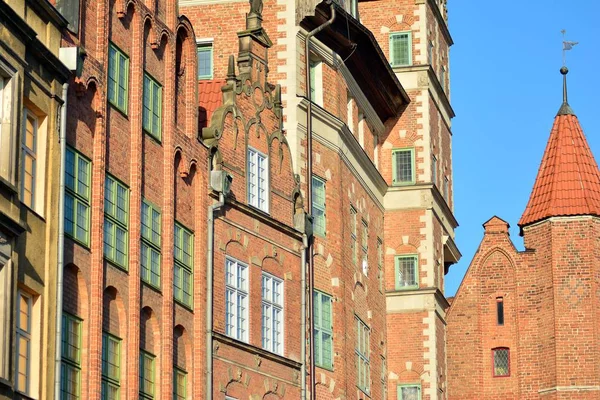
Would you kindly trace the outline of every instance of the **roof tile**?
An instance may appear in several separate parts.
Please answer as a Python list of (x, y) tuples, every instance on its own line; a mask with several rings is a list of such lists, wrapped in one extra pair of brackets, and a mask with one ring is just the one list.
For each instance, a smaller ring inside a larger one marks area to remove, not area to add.
[(543, 156), (535, 183), (527, 206), (519, 222), (520, 227), (554, 216), (587, 215), (600, 215), (600, 172), (577, 118), (574, 114), (558, 114), (555, 119), (548, 143)]
[(222, 93), (221, 88), (226, 84), (225, 80), (198, 80), (199, 106), (199, 130), (209, 125), (212, 114), (218, 107), (222, 105)]

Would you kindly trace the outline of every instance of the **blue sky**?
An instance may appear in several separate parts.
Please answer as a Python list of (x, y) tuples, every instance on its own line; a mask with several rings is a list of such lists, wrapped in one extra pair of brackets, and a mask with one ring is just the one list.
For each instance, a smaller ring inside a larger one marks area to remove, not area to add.
[(567, 30), (566, 39), (580, 43), (567, 53), (569, 102), (577, 115), (596, 159), (600, 158), (600, 26), (597, 17), (600, 13), (600, 2), (593, 0), (507, 0), (500, 2), (488, 2), (469, 0), (448, 0), (450, 29), (455, 43), (450, 52), (451, 99), (456, 115), (453, 121), (454, 211), (460, 225), (456, 232), (456, 242), (463, 255), (459, 263), (452, 266), (446, 280), (446, 295), (453, 297), (483, 236), (482, 223), (495, 215), (510, 223), (510, 236), (519, 250), (523, 247), (517, 223), (527, 203), (556, 113), (562, 101), (562, 78), (559, 72), (562, 62), (562, 29)]

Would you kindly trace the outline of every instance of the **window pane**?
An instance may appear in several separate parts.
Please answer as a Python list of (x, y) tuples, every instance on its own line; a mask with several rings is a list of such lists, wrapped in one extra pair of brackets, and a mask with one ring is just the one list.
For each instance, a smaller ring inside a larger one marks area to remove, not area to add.
[(420, 400), (420, 387), (418, 386), (405, 386), (400, 388), (401, 394), (401, 400)]
[(398, 270), (397, 282), (397, 286), (401, 288), (404, 287), (410, 287), (418, 285), (417, 278), (417, 272), (416, 265), (417, 261), (415, 256), (410, 256), (408, 257), (397, 257), (396, 261)]
[(208, 79), (212, 78), (212, 46), (201, 46), (197, 48), (198, 62), (198, 78)]
[(493, 349), (494, 363), (494, 376), (509, 376), (509, 349)]
[(392, 59), (392, 65), (401, 66), (410, 64), (410, 52), (411, 50), (409, 33), (395, 33), (390, 36), (390, 51)]
[(395, 175), (394, 182), (413, 182), (413, 169), (412, 150), (408, 149), (409, 150), (400, 150), (394, 151), (393, 155), (395, 163), (395, 169), (394, 171)]

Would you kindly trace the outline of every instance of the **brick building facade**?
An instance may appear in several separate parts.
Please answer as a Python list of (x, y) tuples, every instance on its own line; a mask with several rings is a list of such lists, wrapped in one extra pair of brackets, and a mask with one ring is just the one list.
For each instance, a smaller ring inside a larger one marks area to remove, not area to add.
[(449, 399), (599, 399), (600, 381), (598, 371), (600, 348), (597, 325), (598, 315), (598, 248), (600, 204), (600, 172), (576, 117), (567, 103), (566, 92), (566, 68), (562, 68), (564, 83), (564, 101), (556, 117), (528, 204), (519, 222), (526, 250), (522, 252), (516, 250), (509, 236), (508, 223), (495, 216), (484, 224), (484, 236), (448, 312), (448, 342)]

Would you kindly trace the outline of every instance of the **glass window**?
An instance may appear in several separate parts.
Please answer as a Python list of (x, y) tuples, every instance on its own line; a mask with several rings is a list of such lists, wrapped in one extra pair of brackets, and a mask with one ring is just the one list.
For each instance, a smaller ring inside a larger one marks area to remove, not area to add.
[(353, 264), (357, 265), (356, 264), (358, 259), (357, 236), (357, 210), (351, 206), (350, 211), (351, 236), (352, 258)]
[(253, 206), (263, 211), (268, 212), (268, 200), (269, 192), (268, 183), (269, 179), (268, 174), (268, 161), (267, 156), (249, 147), (247, 153), (247, 168), (248, 204)]
[(127, 269), (128, 251), (129, 246), (128, 237), (129, 190), (127, 187), (108, 174), (105, 176), (104, 223), (104, 257), (115, 265)]
[(174, 290), (174, 296), (175, 300), (189, 307), (192, 307), (192, 292), (193, 282), (192, 278), (193, 270), (193, 253), (194, 235), (182, 225), (176, 222), (174, 232), (174, 274), (173, 278)]
[(263, 349), (282, 355), (283, 355), (283, 307), (284, 303), (283, 290), (283, 280), (266, 273), (262, 273), (262, 345)]
[(418, 278), (417, 255), (410, 255), (408, 256), (396, 256), (395, 260), (396, 278), (396, 289), (403, 289), (418, 288)]
[(143, 129), (160, 142), (161, 138), (162, 101), (162, 86), (146, 73), (144, 75), (143, 104)]
[(497, 324), (500, 325), (504, 325), (504, 307), (503, 298), (499, 296), (496, 300), (497, 316)]
[(492, 350), (493, 354), (494, 370), (494, 377), (501, 377), (510, 376), (510, 368), (509, 363), (510, 365), (509, 348), (497, 348)]
[(312, 210), (314, 233), (321, 236), (325, 236), (326, 234), (325, 199), (326, 201), (325, 181), (313, 175), (312, 180), (312, 191), (313, 195), (312, 206)]
[(65, 233), (82, 244), (88, 246), (89, 242), (90, 218), (90, 192), (91, 170), (91, 162), (82, 155), (71, 148), (67, 148), (66, 154), (65, 179), (65, 224), (64, 222)]
[(38, 118), (30, 111), (24, 108), (24, 123), (21, 148), (22, 163), (21, 186), (21, 198), (22, 202), (31, 208), (35, 209), (36, 166), (37, 158), (38, 124)]
[(333, 334), (332, 297), (324, 293), (317, 291), (313, 291), (314, 325), (314, 337), (315, 365), (329, 369), (333, 369)]
[(173, 394), (173, 400), (187, 400), (187, 372), (184, 371), (178, 368), (175, 368), (174, 371)]
[(141, 350), (140, 353), (140, 372), (139, 391), (141, 399), (154, 399), (155, 387), (155, 358), (156, 357), (145, 351)]
[(31, 391), (30, 383), (32, 376), (31, 363), (32, 353), (32, 322), (33, 300), (32, 296), (22, 291), (18, 291), (17, 299), (18, 303), (16, 339), (16, 369), (15, 373), (16, 381), (16, 390), (29, 395)]
[(226, 334), (238, 340), (248, 342), (248, 266), (240, 261), (227, 257), (226, 262)]
[(358, 380), (357, 385), (360, 389), (368, 393), (370, 392), (370, 330), (364, 322), (355, 316), (357, 331), (357, 339), (355, 348)]
[(80, 0), (56, 0), (56, 8), (59, 12), (68, 22), (68, 27), (72, 32), (77, 33), (79, 28), (79, 18)]
[(128, 111), (128, 86), (129, 64), (129, 58), (122, 53), (112, 42), (109, 46), (108, 85), (108, 102), (126, 114)]
[(412, 65), (412, 36), (411, 32), (395, 32), (390, 34), (390, 44), (389, 42), (390, 50), (390, 61), (392, 66), (407, 66)]
[(67, 313), (63, 312), (62, 321), (62, 347), (61, 384), (61, 399), (70, 400), (80, 399), (80, 385), (81, 363), (81, 320), (78, 318)]
[(120, 352), (121, 339), (118, 338), (108, 333), (104, 332), (103, 334), (102, 351), (102, 381), (101, 396), (102, 400), (118, 400), (120, 397), (120, 361), (121, 357)]
[(398, 388), (398, 400), (421, 400), (421, 384), (410, 384), (408, 385), (400, 385)]
[(381, 239), (377, 237), (377, 248), (378, 270), (379, 291), (383, 293), (384, 289), (383, 265), (383, 244)]
[(362, 249), (365, 254), (365, 257), (368, 250), (368, 223), (364, 220), (362, 220), (362, 230), (363, 228), (362, 237)]
[(198, 79), (213, 79), (213, 48), (212, 43), (208, 44), (198, 44), (197, 48), (198, 68), (197, 75), (198, 73)]
[(142, 228), (141, 255), (141, 279), (152, 286), (160, 289), (161, 261), (161, 214), (155, 206), (144, 200), (142, 204), (141, 222)]
[(398, 149), (392, 150), (393, 184), (409, 184), (415, 182), (414, 165), (414, 151), (413, 147), (408, 149)]

